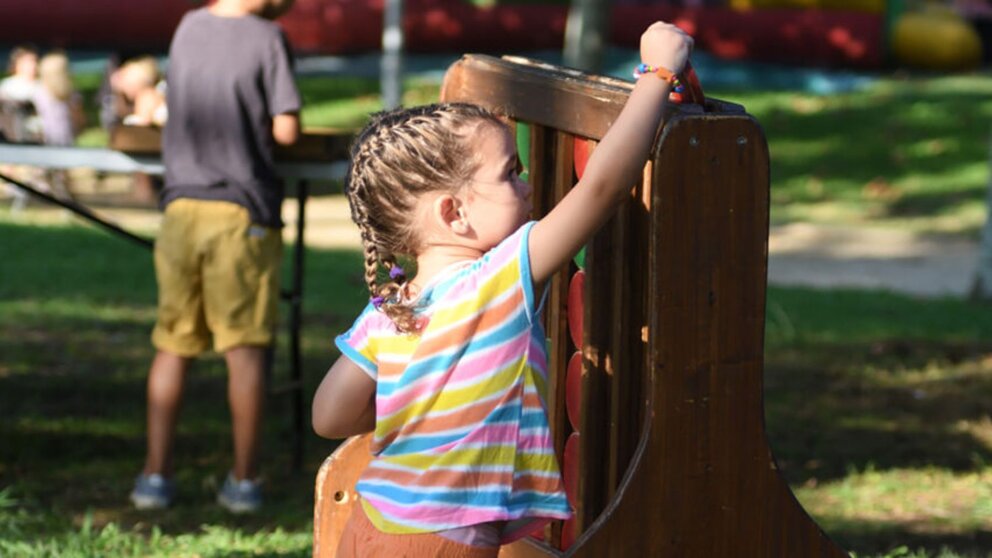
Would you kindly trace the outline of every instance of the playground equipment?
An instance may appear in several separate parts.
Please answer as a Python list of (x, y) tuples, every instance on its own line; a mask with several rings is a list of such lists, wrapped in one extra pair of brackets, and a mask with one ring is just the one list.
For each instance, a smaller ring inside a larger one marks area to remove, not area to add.
[[(695, 36), (697, 47), (723, 58), (849, 68), (878, 68), (889, 61), (890, 34), (903, 15), (902, 0), (682, 0), (675, 2), (649, 2), (619, 1), (611, 4), (609, 39), (615, 45), (636, 48), (645, 21), (664, 20), (674, 22)], [(58, 11), (37, 0), (8, 0), (0, 4), (0, 34), (6, 43), (29, 42), (75, 48), (108, 48), (130, 53), (164, 52), (184, 11), (204, 3), (199, 0), (89, 0), (85, 2), (60, 2)], [(568, 5), (562, 0), (527, 1), (523, 0), (404, 0), (404, 47), (411, 52), (488, 52), (514, 50), (557, 49), (562, 48)], [(297, 0), (292, 10), (279, 20), (299, 53), (350, 54), (381, 50), (384, 0)], [(911, 40), (900, 39), (896, 46), (896, 62), (914, 64), (917, 58), (903, 47), (907, 42), (915, 46), (913, 52), (936, 45), (956, 60), (972, 49), (966, 23), (959, 19), (947, 43), (937, 43), (933, 34), (911, 34)], [(955, 69), (938, 62), (935, 69)]]
[[(549, 418), (575, 518), (553, 524), (538, 538), (524, 539), (500, 550), (503, 557), (583, 556), (668, 557), (845, 557), (803, 510), (780, 476), (765, 437), (762, 386), (769, 196), (768, 150), (759, 126), (740, 106), (692, 94), (692, 102), (673, 107), (661, 129), (640, 184), (633, 185), (629, 201), (586, 247), (583, 255), (552, 278), (544, 319), (549, 340)], [(444, 100), (475, 102), (505, 110), (514, 121), (520, 153), (534, 188), (535, 214), (544, 214), (574, 185), (588, 157), (620, 111), (630, 91), (631, 84), (520, 59), (465, 56), (448, 70), (441, 95)], [(357, 498), (353, 485), (370, 458), (368, 436), (347, 440), (321, 467), (316, 480), (314, 557), (333, 558), (342, 528)]]
[(894, 58), (903, 65), (930, 70), (941, 71), (967, 70), (977, 68), (982, 60), (982, 42), (976, 31), (963, 19), (946, 6), (928, 3), (912, 11), (908, 11), (895, 19), (890, 35), (891, 50)]

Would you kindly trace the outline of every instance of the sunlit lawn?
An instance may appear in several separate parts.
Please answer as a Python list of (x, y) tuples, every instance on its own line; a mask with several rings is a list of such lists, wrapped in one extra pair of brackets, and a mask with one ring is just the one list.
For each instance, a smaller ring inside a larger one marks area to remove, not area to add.
[[(928, 77), (912, 76), (880, 79), (865, 90), (821, 96), (793, 92), (740, 90), (706, 90), (709, 95), (742, 104), (760, 121), (769, 143), (772, 167), (773, 223), (799, 220), (840, 224), (886, 224), (926, 232), (975, 233), (984, 221), (984, 207), (992, 124), (992, 75), (977, 74), (964, 76)], [(368, 112), (381, 109), (377, 81), (368, 78), (310, 76), (299, 80), (305, 103), (302, 119), (306, 126), (356, 127), (363, 122)], [(437, 100), (438, 84), (413, 78), (406, 83), (405, 104), (418, 104)], [(81, 140), (83, 144), (96, 145), (106, 142), (105, 133), (91, 127)], [(91, 96), (99, 84), (99, 75), (80, 76), (81, 89)], [(95, 112), (89, 121), (96, 122)]]
[[(191, 377), (177, 445), (181, 494), (177, 507), (159, 515), (132, 511), (125, 500), (143, 453), (144, 376), (152, 352), (147, 337), (154, 318), (154, 285), (149, 254), (104, 234), (77, 226), (38, 226), (0, 210), (0, 555), (114, 556), (229, 555), (306, 556), (310, 551), (313, 472), (334, 445), (308, 434), (305, 470), (300, 476), (289, 473), (288, 400), (271, 396), (266, 435), (267, 508), (257, 517), (232, 519), (213, 504), (215, 490), (228, 466), (229, 444), (223, 366), (217, 358), (204, 359)], [(833, 538), (860, 556), (984, 556), (992, 554), (992, 378), (992, 313), (988, 307), (955, 300), (920, 300), (878, 292), (770, 288), (766, 364), (766, 411), (771, 442), (781, 468), (804, 505)], [(761, 122), (771, 147), (773, 221), (805, 220), (844, 224), (884, 224), (927, 231), (974, 233), (983, 221), (990, 118), (992, 114), (992, 77), (970, 77), (885, 79), (863, 92), (817, 97), (785, 92), (711, 91), (712, 95), (744, 104)], [(348, 324), (364, 299), (359, 256), (352, 251), (308, 251), (303, 352), (308, 396), (333, 357), (332, 336)], [(307, 104), (303, 120), (311, 126), (354, 126), (379, 105), (374, 81), (306, 78), (301, 85)], [(437, 84), (410, 83), (408, 104), (435, 99)], [(274, 384), (286, 379), (285, 343), (282, 339)], [(105, 141), (97, 129), (85, 136), (89, 145)]]

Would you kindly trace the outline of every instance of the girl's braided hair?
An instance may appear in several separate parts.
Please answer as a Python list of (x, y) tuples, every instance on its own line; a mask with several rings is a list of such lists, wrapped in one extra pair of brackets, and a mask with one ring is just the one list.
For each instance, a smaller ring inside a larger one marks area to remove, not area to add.
[[(506, 127), (506, 121), (495, 113), (475, 105), (463, 103), (441, 103), (377, 113), (356, 138), (351, 150), (351, 163), (345, 181), (345, 192), (349, 201), (352, 219), (359, 226), (364, 250), (365, 278), (374, 304), (389, 317), (401, 332), (415, 333), (419, 330), (411, 303), (403, 298), (403, 287), (408, 278), (399, 269), (399, 257), (414, 257), (422, 247), (415, 216), (416, 201), (422, 194), (433, 191), (455, 191), (471, 178), (479, 165), (470, 138), (480, 126), (491, 125)], [(389, 278), (380, 278), (380, 269), (389, 270)]]

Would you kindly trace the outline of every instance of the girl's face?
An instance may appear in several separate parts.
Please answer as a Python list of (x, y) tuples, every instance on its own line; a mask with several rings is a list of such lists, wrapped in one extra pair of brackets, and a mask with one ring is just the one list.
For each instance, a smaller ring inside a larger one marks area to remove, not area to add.
[(32, 80), (36, 79), (37, 75), (38, 57), (32, 53), (25, 53), (16, 59), (14, 66), (14, 74), (21, 77)]
[(485, 125), (479, 128), (474, 138), (481, 163), (466, 191), (463, 200), (466, 216), (476, 235), (481, 249), (488, 250), (509, 236), (529, 220), (532, 209), (530, 198), (532, 190), (529, 184), (519, 177), (520, 163), (513, 138), (507, 129), (490, 125)]

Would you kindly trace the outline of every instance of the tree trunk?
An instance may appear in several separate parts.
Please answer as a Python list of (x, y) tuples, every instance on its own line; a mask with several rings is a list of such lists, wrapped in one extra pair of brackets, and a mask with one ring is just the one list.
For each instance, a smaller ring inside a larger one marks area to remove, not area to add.
[(403, 14), (403, 0), (385, 0), (384, 13), (382, 44), (382, 55), (380, 71), (380, 78), (382, 99), (385, 110), (399, 107), (402, 103), (402, 60), (404, 37), (402, 24)]
[(608, 40), (610, 0), (572, 0), (567, 21), (565, 37), (564, 60), (565, 65), (594, 73), (600, 71), (602, 64), (604, 51)]

